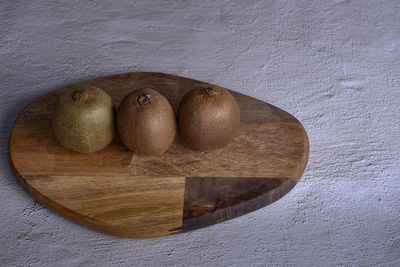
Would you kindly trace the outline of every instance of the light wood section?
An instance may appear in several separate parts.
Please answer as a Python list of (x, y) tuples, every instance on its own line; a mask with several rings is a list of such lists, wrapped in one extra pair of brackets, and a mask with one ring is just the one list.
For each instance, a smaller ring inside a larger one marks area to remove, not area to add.
[(28, 183), (34, 188), (39, 188), (45, 197), (61, 205), (66, 209), (75, 211), (83, 217), (87, 217), (86, 225), (102, 231), (109, 232), (109, 229), (103, 229), (104, 225), (98, 228), (96, 221), (110, 227), (113, 234), (121, 236), (152, 237), (163, 235), (171, 229), (182, 225), (182, 216), (185, 182), (185, 177), (158, 177), (104, 176), (99, 173), (92, 176), (24, 176)]
[[(67, 88), (63, 88), (40, 97), (25, 108), (17, 120), (12, 131), (9, 142), (10, 165), (21, 185), (38, 201), (61, 214), (77, 222), (105, 233), (130, 237), (150, 237), (166, 235), (173, 233), (183, 225), (183, 206), (195, 201), (184, 201), (185, 177), (196, 177), (196, 179), (235, 178), (245, 179), (250, 178), (271, 179), (272, 186), (257, 190), (247, 196), (240, 190), (240, 210), (229, 206), (229, 217), (217, 207), (218, 219), (202, 223), (195, 223), (196, 228), (202, 227), (238, 216), (260, 207), (267, 205), (287, 193), (301, 177), (306, 165), (308, 156), (308, 138), (303, 126), (291, 115), (273, 106), (253, 98), (232, 91), (241, 111), (241, 125), (239, 133), (234, 142), (223, 148), (212, 152), (197, 152), (186, 147), (178, 136), (168, 151), (161, 156), (137, 156), (123, 146), (117, 136), (110, 145), (101, 151), (85, 154), (69, 151), (60, 146), (52, 134), (49, 123), (54, 105), (58, 96)], [(130, 91), (141, 88), (152, 88), (163, 94), (176, 110), (183, 95), (194, 87), (205, 83), (185, 78), (161, 73), (129, 73), (91, 80), (83, 83), (98, 86), (110, 94), (116, 107)], [(257, 198), (256, 193), (267, 195), (266, 190), (274, 190), (274, 197)], [(223, 189), (218, 189), (218, 193), (207, 197), (207, 201), (211, 202), (213, 197), (220, 198)], [(251, 206), (246, 206), (246, 198), (254, 199)], [(227, 209), (227, 203), (222, 203), (220, 209)], [(203, 219), (214, 217), (203, 214)], [(237, 203), (228, 197), (230, 203)], [(197, 218), (191, 218), (191, 223)], [(266, 183), (260, 182), (260, 186)]]
[[(101, 151), (87, 154), (68, 151), (59, 145), (53, 136), (48, 122), (37, 123), (29, 122), (16, 124), (13, 131), (13, 137), (11, 141), (14, 162), (17, 169), (25, 175), (52, 175), (56, 174), (71, 175), (92, 175), (94, 167), (98, 173), (113, 175), (117, 174), (126, 175), (155, 177), (162, 176), (205, 177), (289, 177), (297, 181), (301, 178), (302, 168), (296, 160), (304, 156), (304, 151), (300, 148), (304, 146), (302, 136), (303, 130), (299, 123), (268, 123), (242, 122), (238, 136), (234, 142), (223, 148), (209, 153), (195, 151), (185, 147), (179, 136), (166, 153), (160, 156), (140, 156), (134, 155), (120, 143), (116, 138), (113, 143)], [(40, 164), (31, 159), (40, 154)], [(292, 145), (288, 145), (286, 140), (292, 140)]]
[(92, 175), (96, 173), (112, 175), (120, 174), (125, 175), (130, 175), (130, 164), (132, 157), (132, 152), (122, 145), (116, 137), (111, 144), (104, 149), (100, 151), (92, 153), (80, 153), (67, 150), (60, 145), (52, 134), (49, 122), (23, 122), (15, 124), (10, 141), (10, 150), (15, 168), (23, 175), (67, 175), (71, 176), (78, 175)]

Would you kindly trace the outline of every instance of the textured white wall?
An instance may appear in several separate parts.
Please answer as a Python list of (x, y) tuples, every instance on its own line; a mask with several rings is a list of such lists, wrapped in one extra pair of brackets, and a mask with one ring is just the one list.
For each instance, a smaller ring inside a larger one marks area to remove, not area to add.
[[(124, 266), (261, 266), (265, 265), (310, 266), (400, 266), (400, 256), (400, 1), (207, 1), (23, 1), (1, 0), (0, 5), (0, 206), (0, 266), (109, 266), (113, 264)], [(301, 182), (285, 197), (271, 205), (245, 216), (211, 227), (171, 237), (145, 240), (123, 239), (98, 233), (71, 222), (36, 203), (16, 182), (9, 169), (7, 161), (7, 141), (13, 121), (24, 106), (41, 94), (74, 83), (106, 75), (134, 71), (150, 71), (165, 72), (211, 82), (256, 97), (284, 109), (297, 117), (308, 131), (311, 147), (309, 163)]]

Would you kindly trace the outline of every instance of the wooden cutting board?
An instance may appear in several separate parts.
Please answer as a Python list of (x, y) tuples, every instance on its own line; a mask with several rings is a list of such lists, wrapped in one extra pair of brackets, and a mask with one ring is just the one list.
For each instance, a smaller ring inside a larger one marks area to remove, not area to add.
[[(60, 146), (52, 134), (50, 127), (50, 119), (57, 97), (67, 89), (63, 88), (40, 97), (25, 108), (16, 121), (9, 140), (10, 165), (18, 181), (32, 197), (47, 207), (76, 222), (105, 233), (119, 236), (140, 238), (155, 237), (179, 233), (204, 227), (231, 219), (263, 207), (281, 198), (293, 188), (299, 180), (306, 166), (309, 150), (308, 137), (302, 125), (291, 115), (280, 109), (256, 99), (231, 91), (239, 105), (241, 113), (240, 133), (230, 145), (212, 152), (198, 152), (185, 147), (178, 135), (167, 152), (161, 156), (137, 156), (124, 147), (116, 136), (111, 145), (100, 151), (86, 154), (69, 151)], [(168, 98), (175, 110), (184, 94), (194, 87), (206, 83), (177, 76), (159, 73), (128, 73), (96, 79), (81, 84), (96, 85), (109, 93), (117, 107), (122, 99), (133, 90), (146, 87), (155, 89)]]

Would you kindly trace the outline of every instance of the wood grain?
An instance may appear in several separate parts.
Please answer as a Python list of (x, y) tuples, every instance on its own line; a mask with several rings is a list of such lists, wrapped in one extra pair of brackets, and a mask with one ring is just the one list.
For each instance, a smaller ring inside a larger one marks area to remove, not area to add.
[[(241, 113), (241, 124), (239, 134), (232, 144), (212, 152), (199, 152), (186, 148), (179, 135), (165, 154), (161, 156), (137, 156), (123, 146), (117, 136), (108, 147), (100, 151), (86, 154), (69, 151), (60, 146), (52, 134), (49, 123), (54, 105), (58, 96), (69, 87), (54, 91), (39, 98), (25, 108), (15, 123), (9, 141), (10, 164), (18, 181), (35, 199), (64, 216), (84, 225), (105, 233), (129, 237), (150, 237), (161, 236), (200, 228), (236, 217), (272, 203), (291, 190), (301, 177), (308, 159), (308, 138), (303, 126), (290, 114), (262, 101), (231, 91), (238, 103)], [(130, 91), (142, 88), (152, 88), (163, 94), (171, 103), (175, 112), (184, 94), (194, 87), (205, 83), (177, 76), (159, 73), (129, 73), (95, 79), (81, 84), (96, 85), (109, 93), (116, 107)]]

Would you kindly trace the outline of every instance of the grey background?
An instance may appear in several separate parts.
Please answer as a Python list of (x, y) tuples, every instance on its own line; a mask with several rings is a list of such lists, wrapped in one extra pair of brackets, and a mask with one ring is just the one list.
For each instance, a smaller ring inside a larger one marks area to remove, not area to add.
[[(400, 108), (400, 1), (104, 1), (21, 1), (1, 0), (0, 5), (0, 149), (0, 266), (7, 266), (223, 266), (377, 266), (400, 266), (400, 164), (399, 160)], [(214, 83), (263, 100), (284, 109), (298, 118), (308, 131), (311, 147), (309, 163), (302, 180), (287, 196), (269, 206), (239, 218), (203, 229), (171, 237), (143, 240), (125, 239), (101, 234), (76, 224), (48, 210), (36, 202), (17, 184), (8, 167), (7, 156), (8, 136), (14, 120), (23, 107), (40, 95), (64, 86), (101, 76), (134, 71), (148, 71), (165, 72)]]

